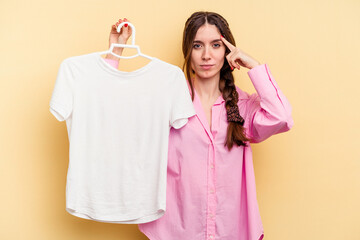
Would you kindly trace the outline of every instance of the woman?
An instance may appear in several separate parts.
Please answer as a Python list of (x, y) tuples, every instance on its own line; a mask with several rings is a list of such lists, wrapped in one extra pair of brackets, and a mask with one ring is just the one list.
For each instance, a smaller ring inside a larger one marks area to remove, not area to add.
[[(258, 240), (263, 238), (264, 233), (257, 203), (251, 147), (249, 143), (260, 142), (275, 134), (287, 131), (292, 127), (291, 106), (276, 84), (266, 64), (261, 64), (235, 46), (235, 41), (226, 20), (218, 14), (210, 12), (194, 12), (185, 23), (182, 48), (185, 60), (184, 68), (196, 113), (183, 128), (170, 130), (167, 179), (167, 203), (165, 215), (157, 220), (139, 225), (139, 229), (152, 240), (188, 240), (213, 239), (230, 240), (241, 239)], [(248, 74), (258, 94), (250, 95), (235, 86), (232, 71), (242, 67), (250, 69)], [(132, 32), (126, 25), (119, 34), (115, 29), (122, 19), (111, 28), (110, 43), (116, 42), (125, 43)], [(117, 68), (118, 60), (112, 60), (110, 54), (107, 61)], [(123, 50), (118, 49), (117, 55)]]

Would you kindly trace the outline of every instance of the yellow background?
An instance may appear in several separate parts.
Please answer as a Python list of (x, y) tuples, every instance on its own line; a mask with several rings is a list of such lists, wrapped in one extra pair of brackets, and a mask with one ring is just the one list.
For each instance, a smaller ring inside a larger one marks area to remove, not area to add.
[[(360, 239), (360, 175), (359, 132), (360, 75), (359, 71), (360, 41), (360, 0), (322, 0), (288, 1), (284, 0), (226, 1), (201, 0), (197, 1), (117, 1), (73, 0), (51, 1), (47, 0), (19, 1), (0, 1), (0, 53), (0, 104), (1, 115), (0, 130), (1, 134), (0, 151), (1, 166), (0, 179), (1, 194), (0, 203), (0, 239), (73, 240), (124, 240), (147, 239), (135, 225), (110, 224), (81, 219), (68, 214), (65, 210), (65, 188), (68, 163), (68, 142), (65, 122), (57, 121), (49, 111), (49, 103), (60, 63), (65, 58), (108, 49), (108, 37), (111, 26), (120, 18), (127, 17), (137, 27), (136, 42), (145, 54), (153, 56), (178, 66), (182, 66), (181, 42), (184, 23), (192, 12), (200, 10), (216, 11), (224, 16), (229, 22), (238, 47), (262, 63), (268, 64), (274, 77), (292, 105), (295, 125), (290, 132), (274, 136), (261, 144), (253, 145), (258, 200), (264, 227), (266, 240), (295, 240), (314, 239), (341, 240)], [(237, 85), (249, 92), (254, 91), (245, 69), (235, 71)]]

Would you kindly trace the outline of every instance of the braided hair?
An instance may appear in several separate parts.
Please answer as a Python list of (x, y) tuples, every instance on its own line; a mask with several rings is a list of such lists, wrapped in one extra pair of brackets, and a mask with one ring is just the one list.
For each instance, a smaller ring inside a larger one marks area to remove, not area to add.
[[(229, 123), (228, 125), (226, 139), (224, 144), (230, 151), (235, 143), (237, 146), (246, 146), (246, 142), (250, 140), (245, 136), (244, 120), (240, 115), (237, 103), (238, 103), (238, 96), (231, 68), (225, 57), (224, 59), (224, 63), (220, 71), (219, 89), (225, 101), (225, 106), (227, 113), (227, 119)], [(182, 49), (185, 61), (184, 62), (183, 68), (190, 86), (192, 99), (194, 101), (194, 87), (190, 76), (195, 73), (191, 67), (191, 61), (192, 47), (194, 39), (198, 30), (202, 25), (207, 24), (215, 25), (218, 29), (223, 37), (235, 46), (235, 40), (229, 28), (229, 25), (223, 17), (217, 13), (200, 11), (192, 14), (186, 21), (183, 33)], [(225, 56), (231, 51), (227, 48), (226, 48)]]

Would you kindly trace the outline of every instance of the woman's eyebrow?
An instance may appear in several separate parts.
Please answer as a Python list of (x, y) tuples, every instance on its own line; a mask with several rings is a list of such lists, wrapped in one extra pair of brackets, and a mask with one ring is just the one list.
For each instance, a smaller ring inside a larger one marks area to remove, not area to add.
[[(218, 42), (219, 41), (223, 41), (220, 39), (214, 39), (216, 40), (212, 40), (211, 43)], [(193, 43), (204, 43), (202, 41), (198, 40), (194, 40)]]

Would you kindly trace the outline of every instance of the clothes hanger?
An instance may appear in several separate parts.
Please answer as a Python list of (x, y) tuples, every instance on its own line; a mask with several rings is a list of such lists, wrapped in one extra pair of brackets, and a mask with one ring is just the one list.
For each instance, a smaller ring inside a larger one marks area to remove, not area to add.
[[(119, 58), (125, 59), (129, 59), (134, 58), (138, 56), (141, 56), (149, 59), (151, 60), (155, 59), (152, 57), (141, 53), (140, 48), (138, 45), (135, 45), (135, 35), (136, 31), (134, 26), (132, 23), (128, 22), (122, 22), (117, 28), (117, 32), (121, 32), (120, 31), (123, 25), (128, 24), (128, 26), (132, 28), (132, 43), (131, 45), (127, 44), (124, 44), (112, 43), (109, 49), (105, 51), (101, 52), (98, 52), (99, 55), (107, 54), (111, 54)], [(130, 56), (120, 56), (114, 53), (113, 52), (114, 47), (131, 48), (135, 49), (137, 50), (137, 54)]]

